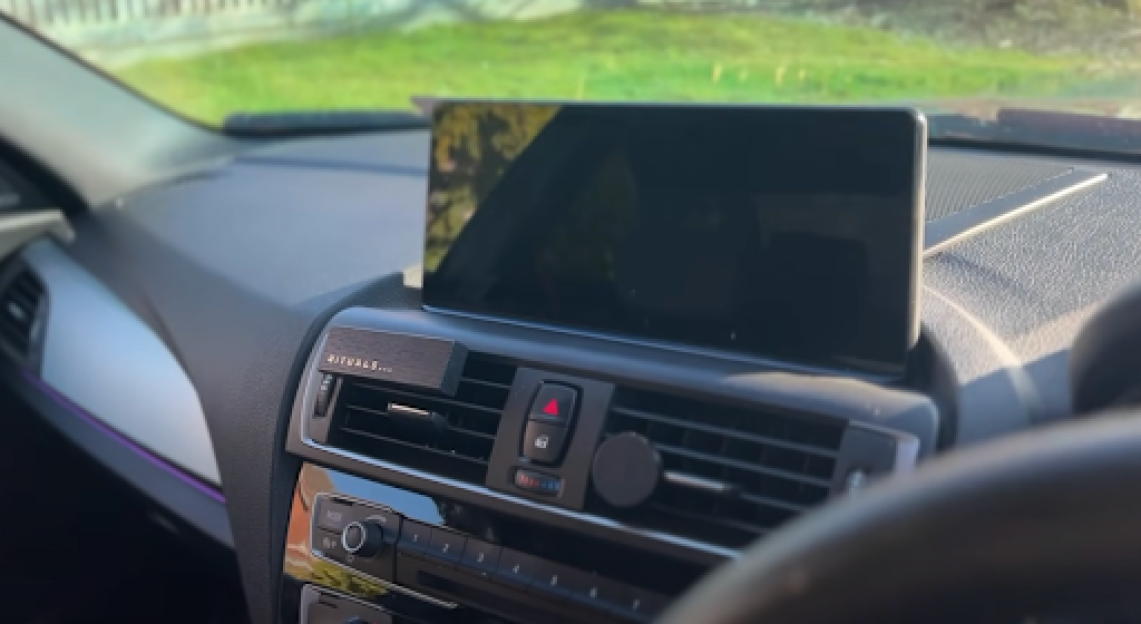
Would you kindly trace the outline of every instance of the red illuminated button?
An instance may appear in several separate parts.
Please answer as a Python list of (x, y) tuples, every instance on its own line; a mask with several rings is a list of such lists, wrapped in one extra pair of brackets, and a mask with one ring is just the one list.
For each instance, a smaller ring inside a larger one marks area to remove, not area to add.
[(564, 425), (569, 425), (573, 418), (577, 402), (578, 391), (572, 387), (551, 383), (542, 383), (531, 406), (529, 416), (530, 420), (539, 420)]
[(531, 492), (548, 495), (558, 495), (561, 489), (562, 482), (560, 478), (529, 470), (521, 469), (517, 469), (514, 478), (514, 484), (521, 489)]

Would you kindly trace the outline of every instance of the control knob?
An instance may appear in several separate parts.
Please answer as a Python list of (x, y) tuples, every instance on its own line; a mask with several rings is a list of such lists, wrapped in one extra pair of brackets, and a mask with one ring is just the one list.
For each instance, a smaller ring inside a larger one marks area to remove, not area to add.
[(346, 525), (341, 534), (342, 545), (347, 553), (362, 557), (372, 557), (379, 553), (383, 544), (383, 529), (379, 524), (369, 521), (362, 522), (354, 521)]

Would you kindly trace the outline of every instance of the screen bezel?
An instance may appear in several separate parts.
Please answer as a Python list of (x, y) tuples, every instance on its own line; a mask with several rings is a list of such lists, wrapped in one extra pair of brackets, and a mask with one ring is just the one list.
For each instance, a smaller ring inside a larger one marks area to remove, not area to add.
[(742, 361), (750, 361), (772, 367), (811, 371), (854, 373), (884, 379), (895, 379), (903, 375), (920, 335), (920, 291), (922, 275), (923, 233), (925, 222), (925, 195), (927, 148), (927, 119), (915, 108), (890, 106), (810, 105), (801, 106), (767, 105), (613, 102), (567, 102), (548, 100), (438, 99), (426, 105), (425, 112), (434, 118), (438, 105), (476, 105), (557, 106), (567, 108), (630, 108), (653, 107), (709, 111), (746, 109), (766, 112), (820, 114), (837, 113), (899, 116), (906, 119), (913, 129), (914, 138), (911, 177), (910, 254), (906, 296), (906, 311), (907, 325), (904, 357), (898, 362), (870, 361), (844, 356), (835, 358), (839, 365), (780, 358), (745, 350), (735, 350), (594, 328), (548, 322), (538, 319), (504, 316), (439, 303), (427, 287), (429, 280), (424, 277), (421, 288), (423, 309), (432, 312), (612, 340)]

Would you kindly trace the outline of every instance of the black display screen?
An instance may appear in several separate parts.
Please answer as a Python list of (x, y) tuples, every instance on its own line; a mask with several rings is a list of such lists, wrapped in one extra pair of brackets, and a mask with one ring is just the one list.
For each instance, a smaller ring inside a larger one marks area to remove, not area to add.
[(923, 118), (913, 111), (876, 109), (445, 102), (435, 106), (422, 298), (429, 307), (718, 349), (818, 365), (883, 373), (899, 373), (915, 340), (925, 132)]

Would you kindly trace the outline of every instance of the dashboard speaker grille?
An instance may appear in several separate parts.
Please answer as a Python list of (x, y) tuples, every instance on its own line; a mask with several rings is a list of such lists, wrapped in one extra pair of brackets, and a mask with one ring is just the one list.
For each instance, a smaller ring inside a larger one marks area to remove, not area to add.
[(928, 158), (928, 173), (926, 191), (926, 221), (934, 221), (1037, 185), (1072, 171), (1071, 167), (1005, 157), (982, 156), (976, 153), (959, 153), (943, 151), (930, 151)]
[(830, 497), (833, 473), (846, 425), (844, 421), (827, 421), (753, 411), (656, 393), (621, 388), (615, 395), (604, 434), (608, 437), (629, 431), (644, 435), (658, 450), (664, 468), (663, 482), (648, 502), (632, 510), (607, 509), (607, 514), (630, 522), (731, 547), (741, 547)]
[(43, 303), (44, 291), (43, 286), (27, 269), (19, 271), (16, 275), (0, 293), (0, 339), (20, 356), (26, 358), (31, 355), (31, 347), (36, 328), (36, 323), (40, 307)]
[(344, 378), (329, 442), (333, 445), (412, 468), (473, 483), (483, 483), (499, 423), (515, 374), (515, 367), (478, 354), (470, 354), (453, 397), (417, 389), (352, 377)]

